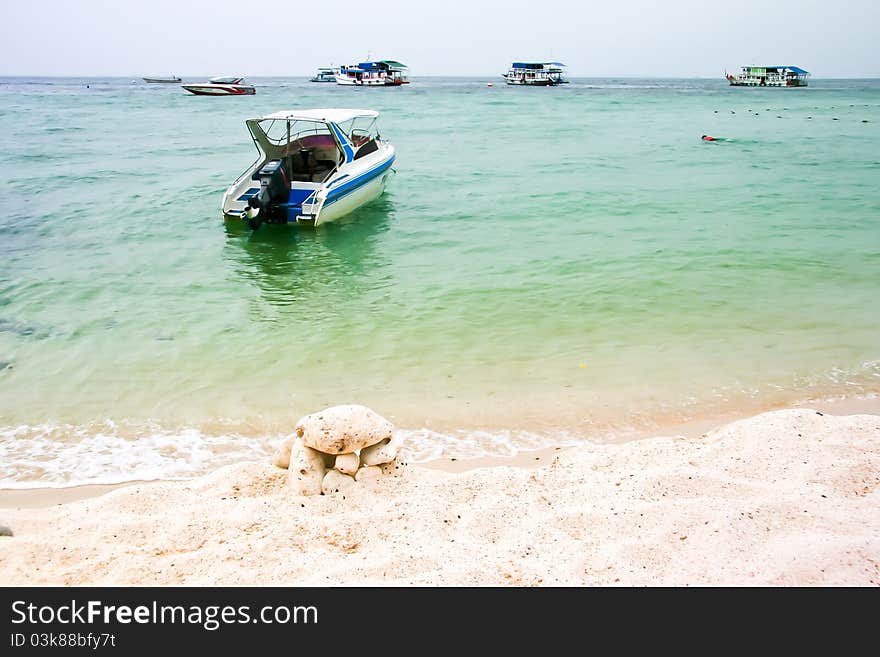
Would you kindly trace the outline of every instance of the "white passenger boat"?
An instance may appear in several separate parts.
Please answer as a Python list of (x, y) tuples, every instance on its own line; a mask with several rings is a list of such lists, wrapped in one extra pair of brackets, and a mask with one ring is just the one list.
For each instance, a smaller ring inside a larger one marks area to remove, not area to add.
[(355, 86), (397, 86), (408, 84), (407, 67), (402, 63), (392, 60), (382, 60), (378, 61), (361, 62), (355, 66), (341, 66), (335, 75), (337, 84)]
[(335, 67), (319, 67), (317, 71), (316, 75), (309, 80), (312, 82), (317, 82), (336, 83), (336, 74), (339, 69)]
[(246, 123), (259, 152), (259, 158), (229, 186), (222, 199), (222, 211), (226, 218), (246, 221), (254, 230), (264, 223), (303, 223), (317, 226), (339, 218), (380, 196), (384, 191), (395, 157), (395, 148), (380, 136), (377, 129), (378, 111), (340, 108), (280, 111), (260, 118), (248, 119)]
[(502, 76), (508, 85), (545, 86), (554, 86), (569, 83), (565, 78), (565, 65), (559, 62), (513, 62), (507, 73)]
[(185, 90), (196, 95), (225, 96), (242, 95), (252, 95), (256, 93), (256, 89), (251, 85), (245, 84), (243, 78), (234, 76), (212, 77), (207, 83), (187, 84), (181, 85)]
[(739, 74), (724, 74), (731, 86), (783, 87), (807, 87), (808, 83), (809, 72), (796, 66), (743, 66)]

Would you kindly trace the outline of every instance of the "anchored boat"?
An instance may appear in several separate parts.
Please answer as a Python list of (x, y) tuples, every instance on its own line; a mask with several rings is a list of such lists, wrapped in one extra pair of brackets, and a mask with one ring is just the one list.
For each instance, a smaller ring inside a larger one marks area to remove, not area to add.
[(383, 192), (395, 158), (395, 148), (380, 136), (377, 127), (378, 112), (372, 110), (336, 108), (282, 111), (245, 121), (259, 152), (259, 158), (229, 186), (222, 199), (222, 211), (226, 218), (244, 220), (254, 230), (264, 223), (303, 223), (317, 226), (334, 220), (379, 197)]
[(796, 66), (773, 66), (767, 67), (743, 66), (739, 74), (724, 74), (731, 86), (789, 87), (807, 87), (808, 83), (809, 72)]
[(222, 96), (239, 95), (253, 95), (256, 91), (254, 86), (244, 84), (244, 78), (231, 76), (211, 78), (207, 83), (191, 84), (181, 85), (184, 89), (191, 93), (198, 95)]
[(179, 83), (182, 81), (180, 77), (172, 76), (170, 77), (147, 77), (141, 78), (147, 83)]
[(336, 79), (335, 75), (338, 69), (334, 67), (319, 67), (315, 76), (310, 79), (311, 82), (320, 82), (335, 83)]
[(552, 86), (569, 83), (564, 77), (565, 65), (559, 62), (513, 62), (507, 73), (502, 76), (508, 85), (547, 86)]
[(354, 66), (341, 66), (335, 75), (336, 83), (342, 85), (367, 86), (397, 86), (409, 84), (406, 65), (392, 60), (379, 60), (381, 61), (362, 62)]

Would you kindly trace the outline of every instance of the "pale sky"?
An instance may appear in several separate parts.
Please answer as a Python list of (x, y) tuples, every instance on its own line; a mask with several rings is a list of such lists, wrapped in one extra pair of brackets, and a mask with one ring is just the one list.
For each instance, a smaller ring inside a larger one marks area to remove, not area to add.
[(4, 27), (0, 47), (0, 75), (111, 76), (177, 75), (188, 78), (235, 74), (249, 77), (311, 75), (317, 67), (375, 59), (396, 59), (410, 66), (410, 76), (453, 75), (495, 76), (505, 71), (512, 60), (553, 60), (568, 64), (570, 77), (638, 76), (659, 77), (713, 77), (745, 65), (796, 65), (811, 71), (814, 77), (880, 77), (880, 0), (590, 0), (553, 2), (477, 0), (335, 0), (328, 2), (293, 0), (0, 0)]

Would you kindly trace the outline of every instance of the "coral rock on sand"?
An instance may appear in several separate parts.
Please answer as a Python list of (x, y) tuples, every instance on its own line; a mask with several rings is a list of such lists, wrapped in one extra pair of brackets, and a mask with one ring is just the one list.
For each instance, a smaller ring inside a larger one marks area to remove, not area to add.
[(339, 405), (302, 417), (296, 425), (296, 432), (306, 446), (328, 454), (343, 454), (353, 452), (391, 438), (394, 427), (390, 422), (365, 406), (359, 405)]
[(335, 468), (342, 473), (354, 476), (360, 465), (360, 459), (358, 455), (354, 453), (348, 453), (346, 454), (341, 454), (336, 456), (335, 461)]
[(324, 456), (319, 452), (305, 445), (298, 439), (291, 445), (288, 479), (291, 486), (301, 495), (319, 495), (322, 491), (322, 483), (326, 470)]
[(378, 444), (362, 449), (360, 455), (360, 462), (366, 466), (376, 466), (391, 462), (396, 458), (398, 450), (397, 444), (389, 439), (385, 439)]
[(358, 482), (373, 482), (378, 480), (382, 475), (382, 469), (377, 466), (366, 466), (360, 468), (355, 475), (355, 480)]
[(400, 441), (392, 438), (394, 428), (391, 423), (368, 408), (360, 405), (344, 405), (332, 407), (303, 417), (296, 424), (296, 434), (285, 439), (273, 455), (273, 462), (277, 467), (288, 468), (288, 483), (299, 495), (325, 495), (350, 489), (358, 481), (375, 482), (385, 473), (394, 469), (394, 462), (400, 447)]
[(275, 466), (280, 468), (287, 469), (289, 465), (291, 450), (292, 445), (297, 438), (295, 434), (286, 438), (273, 454), (272, 461)]
[(356, 483), (354, 478), (348, 475), (342, 473), (334, 469), (328, 470), (322, 481), (321, 489), (326, 496), (338, 492), (344, 493), (352, 488)]

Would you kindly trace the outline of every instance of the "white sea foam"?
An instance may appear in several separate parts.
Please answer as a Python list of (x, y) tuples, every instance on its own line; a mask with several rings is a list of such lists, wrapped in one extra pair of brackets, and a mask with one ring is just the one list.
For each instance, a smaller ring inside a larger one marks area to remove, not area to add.
[[(12, 489), (119, 483), (133, 481), (185, 479), (204, 474), (224, 465), (244, 461), (269, 461), (272, 453), (284, 438), (284, 433), (253, 434), (237, 432), (232, 421), (218, 423), (210, 433), (194, 427), (170, 429), (148, 424), (134, 426), (108, 420), (84, 425), (50, 424), (0, 427), (0, 488)], [(411, 463), (422, 463), (440, 459), (468, 460), (484, 457), (511, 457), (521, 453), (549, 447), (566, 447), (584, 443), (585, 435), (558, 430), (542, 432), (507, 429), (460, 429), (442, 432), (426, 428), (397, 430), (405, 444), (400, 457)], [(591, 441), (623, 440), (645, 431), (631, 424), (613, 429), (606, 427), (588, 435)], [(796, 404), (824, 401), (877, 399), (877, 393), (860, 391), (856, 394), (831, 394), (807, 395), (790, 401)], [(848, 372), (828, 374), (839, 379), (837, 384), (849, 382)], [(876, 376), (877, 361), (864, 364)], [(754, 397), (760, 396), (761, 390), (753, 390)], [(740, 397), (748, 392), (740, 389)], [(726, 395), (718, 398), (726, 402)]]
[[(51, 425), (7, 427), (0, 429), (0, 488), (61, 487), (88, 484), (110, 484), (135, 481), (184, 479), (203, 474), (223, 465), (248, 460), (269, 460), (272, 452), (283, 439), (284, 435), (247, 436), (232, 432), (211, 435), (194, 428), (170, 430), (153, 427), (136, 430), (107, 421), (96, 425)], [(574, 445), (578, 440), (575, 436), (562, 433), (545, 435), (523, 431), (458, 430), (444, 433), (426, 429), (399, 431), (405, 442), (400, 457), (411, 463), (420, 463), (443, 458), (468, 459), (483, 457), (509, 457), (521, 452), (552, 446)]]
[(108, 484), (128, 481), (187, 478), (231, 462), (267, 458), (280, 436), (256, 438), (233, 434), (207, 435), (196, 429), (156, 430), (133, 435), (108, 421), (97, 426), (48, 425), (8, 427), (0, 429), (0, 488), (54, 487), (87, 484)]

